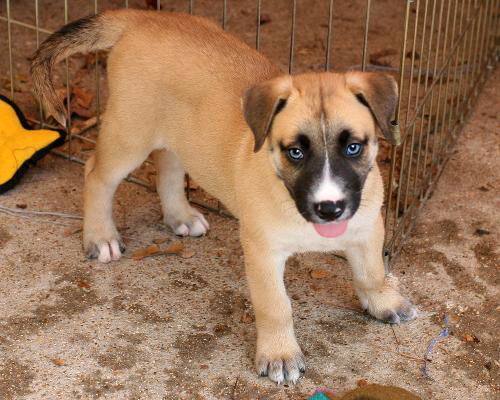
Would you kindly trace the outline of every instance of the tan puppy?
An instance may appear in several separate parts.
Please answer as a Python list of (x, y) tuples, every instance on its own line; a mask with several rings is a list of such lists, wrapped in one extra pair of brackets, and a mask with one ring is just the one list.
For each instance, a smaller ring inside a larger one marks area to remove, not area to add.
[(416, 318), (415, 307), (386, 282), (382, 257), (384, 230), (380, 211), (383, 198), (382, 180), (375, 160), (377, 152), (376, 124), (387, 137), (397, 100), (397, 86), (390, 76), (367, 73), (320, 73), (289, 76), (261, 55), (205, 19), (181, 14), (120, 10), (82, 19), (66, 26), (45, 41), (33, 58), (32, 73), (35, 90), (52, 114), (64, 125), (66, 120), (64, 107), (54, 92), (50, 77), (51, 66), (62, 58), (77, 52), (111, 48), (108, 64), (110, 94), (94, 157), (87, 163), (84, 206), (84, 247), (87, 255), (103, 262), (119, 259), (125, 249), (112, 219), (112, 199), (117, 185), (153, 151), (158, 173), (157, 186), (166, 223), (179, 235), (199, 236), (207, 233), (208, 223), (185, 199), (183, 182), (185, 170), (208, 192), (219, 199), (240, 221), (241, 242), (244, 250), (247, 275), (256, 316), (257, 334), (256, 364), (258, 372), (276, 382), (296, 381), (305, 367), (303, 356), (294, 334), (291, 305), (283, 282), (285, 262), (292, 253), (311, 251), (344, 251), (352, 267), (355, 286), (363, 307), (376, 318), (393, 323)]

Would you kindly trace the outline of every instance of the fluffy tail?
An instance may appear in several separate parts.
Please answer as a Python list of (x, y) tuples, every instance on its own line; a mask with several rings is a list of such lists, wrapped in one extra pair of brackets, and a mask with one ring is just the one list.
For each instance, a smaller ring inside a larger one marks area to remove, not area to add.
[(121, 36), (127, 25), (126, 13), (115, 11), (86, 17), (70, 23), (52, 35), (42, 43), (32, 58), (31, 67), (31, 74), (35, 94), (45, 106), (48, 115), (52, 115), (61, 125), (66, 126), (66, 110), (61, 100), (55, 92), (52, 80), (52, 69), (55, 64), (62, 59), (76, 53), (106, 49), (112, 47)]

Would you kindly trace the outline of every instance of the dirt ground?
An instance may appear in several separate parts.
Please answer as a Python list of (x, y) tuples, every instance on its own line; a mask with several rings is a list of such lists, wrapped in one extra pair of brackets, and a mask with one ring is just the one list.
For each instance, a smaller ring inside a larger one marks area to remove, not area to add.
[[(25, 212), (15, 216), (0, 212), (0, 399), (304, 399), (318, 386), (327, 386), (341, 393), (365, 382), (400, 385), (426, 399), (497, 399), (500, 391), (499, 312), (499, 255), (500, 186), (499, 71), (487, 84), (434, 193), (419, 218), (415, 231), (393, 264), (393, 273), (399, 280), (401, 289), (419, 306), (419, 320), (398, 326), (382, 324), (362, 313), (352, 287), (348, 266), (336, 256), (311, 254), (292, 258), (288, 263), (286, 281), (293, 305), (297, 336), (306, 356), (308, 370), (298, 385), (280, 387), (256, 375), (253, 368), (255, 333), (236, 221), (206, 212), (212, 229), (204, 239), (177, 239), (162, 225), (160, 206), (156, 193), (131, 183), (122, 183), (115, 199), (115, 219), (129, 246), (124, 259), (106, 266), (83, 258), (78, 219), (27, 215), (26, 211), (49, 211), (81, 216), (82, 166), (50, 155), (29, 170), (20, 185), (0, 198), (0, 205)], [(155, 256), (136, 261), (130, 255), (158, 240), (162, 249), (179, 242), (184, 246), (180, 254)], [(430, 379), (424, 378), (422, 371), (424, 354), (431, 339), (440, 333), (448, 315), (450, 335), (435, 345), (428, 367)], [(19, 60), (20, 87), (15, 100), (37, 114), (23, 79), (25, 60)], [(357, 56), (345, 47), (359, 48), (359, 43), (338, 40), (336, 46), (348, 55), (337, 66), (358, 64)], [(297, 69), (315, 69), (315, 50), (305, 51)], [(3, 56), (0, 60), (1, 92), (7, 95), (8, 66)], [(387, 35), (388, 29), (378, 18), (373, 28)], [(325, 10), (313, 8), (310, 14), (326, 19)], [(74, 11), (74, 18), (90, 12), (82, 8)], [(48, 0), (44, 12), (60, 2)], [(272, 11), (270, 26), (281, 18)], [(286, 43), (286, 33), (276, 39), (277, 43)], [(347, 29), (355, 22), (347, 20), (341, 29)], [(4, 36), (0, 36), (0, 49), (5, 49)], [(375, 39), (373, 47), (384, 48)], [(249, 31), (253, 15), (248, 16)]]

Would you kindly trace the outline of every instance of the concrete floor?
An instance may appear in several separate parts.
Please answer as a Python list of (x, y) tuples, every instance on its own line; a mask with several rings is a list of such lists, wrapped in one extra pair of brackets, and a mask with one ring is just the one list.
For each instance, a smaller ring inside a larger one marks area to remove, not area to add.
[[(255, 334), (236, 221), (208, 214), (212, 230), (206, 238), (181, 240), (185, 247), (183, 255), (157, 256), (136, 261), (130, 257), (133, 251), (151, 244), (154, 239), (167, 239), (163, 246), (179, 241), (160, 224), (160, 206), (156, 194), (127, 182), (119, 188), (115, 210), (117, 223), (128, 240), (127, 258), (105, 266), (85, 259), (81, 249), (81, 232), (73, 232), (79, 221), (60, 218), (10, 216), (0, 213), (0, 399), (303, 399), (320, 385), (342, 392), (355, 387), (360, 379), (373, 383), (400, 385), (426, 399), (492, 399), (499, 395), (498, 250), (500, 210), (500, 166), (498, 117), (500, 101), (498, 71), (488, 84), (478, 106), (468, 124), (431, 200), (421, 215), (414, 234), (392, 266), (403, 290), (419, 307), (420, 319), (400, 326), (384, 325), (363, 314), (352, 289), (348, 267), (334, 256), (306, 255), (289, 260), (286, 283), (293, 302), (296, 332), (307, 358), (308, 370), (298, 386), (279, 387), (256, 375), (253, 368)], [(16, 189), (0, 197), (2, 206), (26, 205), (26, 210), (48, 210), (80, 215), (83, 168), (50, 155), (29, 172)], [(449, 314), (451, 335), (435, 346), (429, 366), (430, 380), (422, 377), (423, 355), (430, 340), (441, 331), (444, 313)], [(318, 269), (328, 271), (316, 280), (310, 272)]]

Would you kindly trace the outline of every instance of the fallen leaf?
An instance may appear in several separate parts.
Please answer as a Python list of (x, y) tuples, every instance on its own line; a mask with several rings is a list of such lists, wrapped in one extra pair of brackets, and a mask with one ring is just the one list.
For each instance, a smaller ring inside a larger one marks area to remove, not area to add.
[(65, 361), (61, 359), (51, 359), (52, 363), (57, 366), (63, 366), (65, 365)]
[(369, 60), (370, 63), (376, 65), (384, 66), (388, 66), (392, 65), (389, 62), (383, 61), (380, 59), (390, 56), (396, 55), (397, 51), (394, 49), (388, 48), (371, 54)]
[(82, 226), (79, 226), (75, 227), (70, 227), (64, 230), (64, 236), (69, 237), (67, 236), (72, 236), (72, 235), (80, 232), (84, 229), (83, 228)]
[(27, 208), (27, 204), (23, 203), (18, 203), (20, 204), (16, 204), (16, 208), (22, 209), (26, 209)]
[[(189, 188), (191, 191), (195, 191), (199, 189), (200, 187), (194, 180), (190, 179), (189, 180)], [(188, 186), (186, 180), (186, 187)]]
[(464, 334), (464, 339), (466, 342), (470, 342), (479, 343), (480, 341), (481, 340), (474, 335), (466, 334), (465, 336)]
[[(158, 9), (158, 1), (156, 0), (145, 0), (146, 6), (146, 8), (151, 9)], [(162, 7), (160, 4), (160, 9), (162, 9)]]
[(158, 245), (154, 244), (152, 245), (151, 245), (146, 248), (140, 249), (131, 254), (131, 258), (137, 261), (139, 261), (146, 257), (164, 253), (162, 252), (158, 246)]
[(88, 289), (90, 288), (90, 284), (85, 280), (81, 279), (77, 281), (77, 285), (79, 288), (83, 288)]
[(147, 172), (147, 178), (146, 178), (149, 183), (152, 187), (156, 187), (157, 181), (157, 177), (156, 179), (157, 174), (156, 171), (151, 171)]
[[(411, 50), (406, 53), (406, 58), (410, 58), (410, 60), (413, 56), (413, 52)], [(416, 60), (420, 60), (420, 54), (417, 52), (415, 52), (414, 59)]]
[[(96, 116), (92, 116), (92, 117), (85, 120), (85, 121), (80, 122), (74, 121), (76, 122), (72, 125), (71, 132), (73, 134), (80, 134), (84, 131), (96, 125), (97, 121), (97, 117)], [(101, 116), (102, 118), (102, 113)]]
[(163, 249), (162, 253), (167, 254), (179, 254), (183, 251), (184, 247), (184, 246), (182, 243), (178, 242), (171, 245), (164, 250)]
[(320, 291), (321, 289), (321, 287), (316, 284), (312, 283), (314, 284), (310, 284), (312, 285), (310, 286), (312, 290), (316, 291)]
[(184, 258), (191, 258), (196, 254), (192, 251), (185, 251), (181, 253), (181, 257)]
[(311, 278), (316, 279), (323, 279), (329, 276), (330, 273), (328, 271), (321, 269), (314, 269), (316, 270), (311, 270), (310, 273)]
[(74, 101), (72, 101), (71, 106), (71, 113), (74, 114), (79, 117), (87, 119), (91, 118), (94, 114), (94, 113), (83, 107)]
[(93, 98), (93, 95), (85, 89), (83, 88), (77, 87), (73, 87), (72, 90), (73, 94), (75, 97), (75, 102), (80, 106), (86, 109), (87, 109), (91, 106)]
[(157, 238), (153, 239), (153, 243), (158, 245), (164, 243), (168, 241), (170, 239), (167, 237), (163, 237), (165, 238)]
[(251, 323), (253, 322), (253, 318), (249, 311), (244, 311), (241, 317), (240, 321), (244, 323)]
[(260, 16), (260, 25), (264, 25), (269, 23), (273, 21), (272, 20), (269, 14), (262, 13)]

